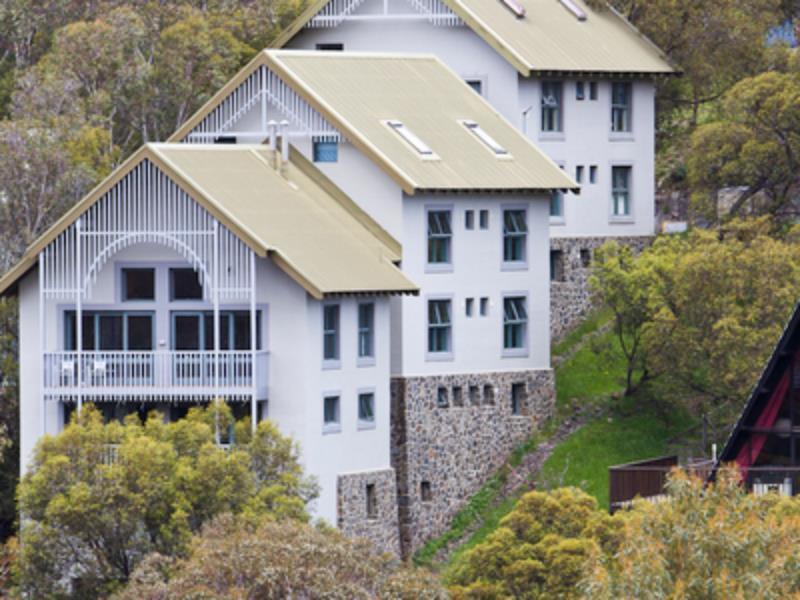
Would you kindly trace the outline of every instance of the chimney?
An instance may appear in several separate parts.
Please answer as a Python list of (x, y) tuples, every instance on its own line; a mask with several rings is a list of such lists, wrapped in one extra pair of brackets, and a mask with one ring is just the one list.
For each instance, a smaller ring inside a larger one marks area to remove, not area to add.
[(284, 164), (288, 163), (289, 157), (289, 122), (286, 120), (282, 120), (280, 123), (281, 149), (281, 162)]

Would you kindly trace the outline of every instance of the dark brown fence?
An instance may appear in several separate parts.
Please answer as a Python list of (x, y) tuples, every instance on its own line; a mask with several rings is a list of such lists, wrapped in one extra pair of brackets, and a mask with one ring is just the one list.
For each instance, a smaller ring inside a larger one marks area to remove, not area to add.
[(632, 500), (638, 496), (644, 498), (657, 498), (663, 495), (665, 483), (670, 470), (678, 465), (678, 456), (668, 456), (609, 467), (609, 478), (610, 484), (609, 493), (610, 509), (612, 513), (619, 509), (629, 505)]

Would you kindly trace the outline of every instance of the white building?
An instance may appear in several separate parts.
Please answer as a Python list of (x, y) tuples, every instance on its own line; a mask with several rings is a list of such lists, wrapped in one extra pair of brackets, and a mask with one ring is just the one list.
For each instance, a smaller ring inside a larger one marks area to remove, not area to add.
[(39, 436), (60, 431), (71, 412), (91, 401), (111, 419), (133, 411), (163, 410), (166, 418), (179, 418), (187, 406), (224, 396), (239, 416), (269, 417), (300, 443), (305, 470), (319, 478), (322, 491), (314, 513), (352, 534), (369, 536), (386, 549), (398, 550), (398, 517), (405, 551), (441, 530), (449, 517), (552, 407), (553, 389), (549, 358), (547, 250), (549, 197), (554, 189), (575, 189), (577, 185), (446, 67), (434, 57), (262, 52), (166, 143), (145, 146), (31, 246), (19, 264), (0, 280), (0, 294), (17, 293), (20, 299), (21, 411), (23, 469)]
[(435, 53), (581, 185), (581, 195), (556, 193), (550, 206), (553, 334), (559, 337), (588, 307), (586, 277), (593, 250), (610, 237), (640, 247), (654, 234), (655, 192), (655, 78), (675, 72), (663, 54), (613, 9), (592, 9), (582, 0), (315, 0), (273, 45), (296, 49)]

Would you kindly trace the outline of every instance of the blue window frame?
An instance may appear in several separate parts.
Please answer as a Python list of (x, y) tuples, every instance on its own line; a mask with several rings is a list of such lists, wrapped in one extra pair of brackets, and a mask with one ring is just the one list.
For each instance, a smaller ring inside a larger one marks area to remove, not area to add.
[(514, 210), (504, 210), (503, 251), (503, 258), (504, 262), (526, 262), (527, 227), (525, 210), (516, 209)]
[[(94, 311), (87, 311), (82, 314), (83, 328), (83, 351), (152, 351), (154, 347), (154, 316), (152, 312)], [(76, 311), (65, 311), (64, 327), (64, 346), (66, 351), (75, 351), (77, 346)]]
[(358, 358), (374, 358), (374, 319), (375, 307), (374, 303), (363, 303), (358, 305)]
[[(214, 350), (213, 324), (213, 311), (173, 311), (172, 316), (171, 328), (172, 348), (181, 351)], [(220, 311), (220, 350), (250, 350), (250, 311)], [(256, 348), (261, 349), (261, 312), (256, 311)]]
[(338, 142), (332, 141), (313, 141), (313, 161), (319, 163), (334, 163), (338, 161)]

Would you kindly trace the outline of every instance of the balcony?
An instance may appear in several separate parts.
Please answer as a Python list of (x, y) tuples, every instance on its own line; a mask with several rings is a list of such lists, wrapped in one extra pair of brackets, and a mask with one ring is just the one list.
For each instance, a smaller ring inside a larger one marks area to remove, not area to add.
[(250, 351), (168, 351), (142, 352), (115, 351), (64, 351), (44, 354), (44, 393), (46, 398), (67, 401), (78, 399), (119, 401), (134, 400), (165, 401), (202, 401), (219, 397), (231, 401), (249, 401), (254, 391), (258, 400), (267, 399), (269, 363), (269, 352), (263, 351), (256, 352), (255, 373), (253, 373), (253, 358)]

